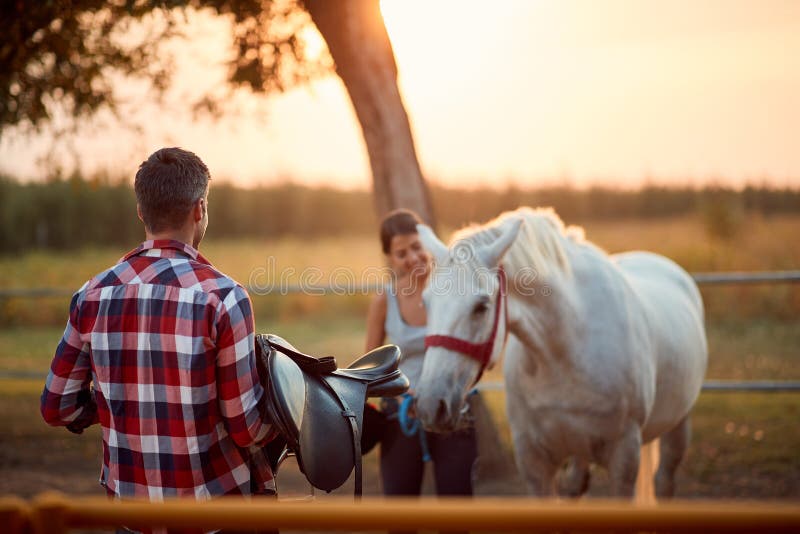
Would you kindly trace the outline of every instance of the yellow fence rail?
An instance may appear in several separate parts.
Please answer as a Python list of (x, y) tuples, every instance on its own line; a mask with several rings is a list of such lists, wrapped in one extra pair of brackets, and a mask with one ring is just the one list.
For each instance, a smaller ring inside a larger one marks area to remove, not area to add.
[(30, 501), (12, 497), (0, 499), (0, 524), (6, 533), (58, 533), (87, 528), (113, 529), (123, 525), (133, 528), (156, 527), (251, 530), (270, 528), (325, 531), (428, 530), (518, 531), (577, 530), (584, 532), (608, 531), (623, 532), (643, 531), (658, 532), (800, 532), (800, 504), (737, 502), (675, 502), (647, 505), (638, 505), (616, 501), (549, 501), (518, 497), (461, 499), (451, 498), (392, 499), (366, 498), (357, 503), (349, 499), (326, 499), (314, 501), (285, 502), (263, 499), (223, 498), (200, 503), (189, 500), (174, 500), (161, 503), (138, 501), (113, 502), (104, 498), (67, 497), (59, 494), (44, 494)]

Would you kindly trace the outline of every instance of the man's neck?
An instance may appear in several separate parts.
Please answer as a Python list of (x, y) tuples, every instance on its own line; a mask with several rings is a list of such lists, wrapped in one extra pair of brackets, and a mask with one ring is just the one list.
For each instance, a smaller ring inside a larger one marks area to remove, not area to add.
[(194, 247), (193, 242), (193, 236), (191, 232), (188, 232), (179, 230), (175, 230), (153, 233), (146, 230), (145, 232), (146, 236), (146, 240), (172, 240), (184, 243)]

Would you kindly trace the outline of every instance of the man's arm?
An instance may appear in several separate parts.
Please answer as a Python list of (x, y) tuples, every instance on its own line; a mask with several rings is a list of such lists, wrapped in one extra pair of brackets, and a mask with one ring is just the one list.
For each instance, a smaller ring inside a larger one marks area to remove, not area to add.
[(220, 410), (227, 423), (228, 431), (237, 445), (243, 447), (263, 443), (275, 436), (275, 430), (266, 417), (265, 392), (260, 380), (256, 362), (254, 324), (251, 304), (248, 296), (243, 287), (237, 286), (228, 293), (217, 309), (217, 379)]
[(98, 422), (97, 411), (93, 393), (90, 387), (91, 379), (90, 346), (81, 340), (78, 324), (80, 291), (73, 296), (70, 308), (70, 314), (65, 331), (55, 353), (41, 398), (40, 410), (45, 421), (52, 426), (66, 426), (72, 432), (81, 433), (83, 429)]

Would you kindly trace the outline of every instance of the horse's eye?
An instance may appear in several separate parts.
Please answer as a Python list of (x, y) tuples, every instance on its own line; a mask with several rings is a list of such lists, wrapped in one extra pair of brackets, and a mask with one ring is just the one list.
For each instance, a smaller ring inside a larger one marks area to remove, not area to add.
[(476, 315), (481, 315), (487, 312), (489, 308), (487, 303), (482, 301), (477, 303), (476, 303), (473, 309), (473, 314)]

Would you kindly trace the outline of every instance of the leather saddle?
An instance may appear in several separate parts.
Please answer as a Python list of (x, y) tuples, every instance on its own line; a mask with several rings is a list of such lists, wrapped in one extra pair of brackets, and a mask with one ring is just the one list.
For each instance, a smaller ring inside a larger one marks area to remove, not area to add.
[(295, 454), (300, 468), (312, 486), (329, 492), (343, 485), (355, 468), (355, 495), (360, 497), (362, 490), (362, 438), (365, 404), (368, 397), (397, 396), (409, 388), (408, 378), (398, 369), (400, 350), (396, 345), (387, 345), (374, 349), (357, 360), (347, 368), (338, 368), (336, 360), (330, 356), (318, 358), (302, 353), (279, 336), (258, 334), (255, 339), (259, 361), (265, 368), (268, 413), (286, 442), (277, 444), (283, 450), (267, 452), (275, 470), (280, 459), (290, 452)]

